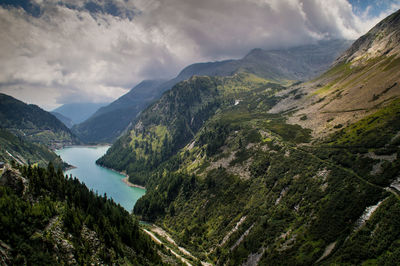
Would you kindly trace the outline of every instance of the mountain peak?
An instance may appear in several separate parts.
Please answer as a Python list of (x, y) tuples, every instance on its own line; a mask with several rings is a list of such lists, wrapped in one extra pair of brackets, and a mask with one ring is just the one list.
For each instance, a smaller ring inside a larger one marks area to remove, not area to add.
[(357, 40), (345, 53), (336, 60), (335, 64), (354, 62), (358, 61), (359, 64), (369, 59), (385, 55), (389, 56), (398, 54), (400, 49), (398, 45), (400, 42), (400, 10), (397, 11), (380, 22), (368, 32)]

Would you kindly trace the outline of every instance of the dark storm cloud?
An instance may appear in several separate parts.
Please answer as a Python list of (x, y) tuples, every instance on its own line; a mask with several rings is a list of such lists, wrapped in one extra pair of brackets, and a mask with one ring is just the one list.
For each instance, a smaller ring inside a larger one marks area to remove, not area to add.
[(357, 38), (389, 11), (377, 18), (358, 17), (353, 14), (351, 5), (345, 0), (217, 0), (143, 0), (131, 1), (125, 0), (79, 1), (37, 0), (30, 3), (41, 12), (34, 14), (22, 5), (1, 5), (0, 10), (0, 61), (0, 91), (13, 95), (23, 100), (41, 105), (49, 108), (61, 103), (84, 101), (102, 101), (115, 99), (143, 79), (172, 77), (183, 67), (193, 62), (241, 57), (254, 47), (271, 48), (288, 47), (331, 38)]

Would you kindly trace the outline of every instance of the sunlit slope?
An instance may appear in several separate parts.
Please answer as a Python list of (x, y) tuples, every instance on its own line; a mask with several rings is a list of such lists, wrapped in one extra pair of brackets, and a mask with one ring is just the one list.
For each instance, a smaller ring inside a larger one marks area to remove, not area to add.
[(164, 94), (161, 99), (142, 112), (135, 125), (110, 148), (106, 155), (98, 160), (100, 164), (119, 170), (126, 170), (131, 177), (131, 181), (145, 184), (147, 173), (167, 160), (190, 141), (207, 120), (220, 110), (228, 106), (236, 105), (245, 99), (244, 97), (253, 91), (263, 91), (267, 93), (271, 93), (276, 90), (283, 89), (281, 86), (250, 74), (239, 74), (225, 78), (219, 77), (193, 77), (176, 85), (169, 91)]
[(290, 110), (295, 111), (288, 121), (313, 129), (313, 136), (325, 136), (331, 132), (350, 124), (378, 110), (400, 96), (400, 12), (398, 11), (378, 24), (365, 35), (360, 38), (341, 56), (337, 59), (333, 67), (320, 77), (310, 82), (299, 85), (289, 89), (297, 94), (282, 101), (270, 111), (276, 113)]

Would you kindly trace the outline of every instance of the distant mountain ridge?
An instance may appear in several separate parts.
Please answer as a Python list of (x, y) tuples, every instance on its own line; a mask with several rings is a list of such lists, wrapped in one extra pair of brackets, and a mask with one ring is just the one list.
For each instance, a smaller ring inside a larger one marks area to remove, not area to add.
[(141, 82), (127, 93), (111, 103), (105, 106), (99, 108), (91, 117), (95, 117), (99, 115), (119, 109), (123, 107), (131, 107), (132, 103), (136, 104), (140, 104), (146, 101), (151, 100), (157, 95), (158, 91), (156, 90), (159, 86), (165, 82), (165, 80), (145, 80)]
[(352, 41), (348, 40), (339, 40), (321, 41), (314, 44), (304, 45), (286, 49), (267, 50), (258, 48), (251, 50), (246, 56), (241, 59), (235, 60), (229, 60), (216, 62), (200, 63), (193, 64), (182, 70), (178, 76), (178, 79), (186, 79), (194, 75), (221, 76), (229, 76), (239, 72), (247, 72), (277, 82), (288, 80), (296, 81), (309, 79), (325, 71), (341, 53), (351, 45)]
[(166, 81), (162, 80), (147, 80), (141, 82), (127, 93), (110, 104), (99, 109), (89, 118), (85, 121), (73, 127), (72, 130), (84, 141), (89, 143), (94, 142), (111, 142), (120, 135), (129, 124), (132, 119), (146, 107), (148, 103), (159, 97), (159, 95), (163, 90), (158, 87)]
[(16, 135), (24, 138), (30, 141), (46, 145), (47, 147), (54, 148), (75, 144), (79, 142), (78, 138), (60, 121), (54, 116), (35, 105), (28, 105), (10, 96), (4, 94), (0, 94), (0, 127), (6, 129)]
[(282, 83), (287, 84), (294, 81), (307, 79), (320, 73), (327, 69), (329, 66), (339, 54), (350, 46), (351, 41), (345, 40), (332, 40), (328, 41), (322, 41), (314, 44), (279, 50), (272, 50), (254, 49), (242, 59), (236, 60), (228, 60), (216, 62), (198, 63), (187, 66), (173, 79), (167, 81), (159, 80), (150, 80), (144, 81), (137, 85), (132, 90), (109, 105), (98, 110), (94, 115), (84, 122), (73, 127), (73, 132), (79, 136), (84, 142), (111, 142), (121, 135), (124, 131), (142, 110), (152, 102), (156, 100), (166, 91), (170, 89), (179, 82), (187, 79), (195, 75), (202, 76), (230, 76), (236, 73), (247, 72), (269, 80), (276, 83)]
[(51, 112), (51, 114), (52, 114), (65, 125), (69, 128), (72, 128), (73, 124), (74, 125), (73, 121), (69, 118), (57, 112), (53, 112), (55, 111)]
[(69, 103), (61, 106), (53, 110), (52, 112), (56, 112), (61, 114), (66, 117), (70, 118), (73, 122), (75, 124), (81, 123), (87, 119), (92, 115), (100, 108), (108, 104), (109, 103)]

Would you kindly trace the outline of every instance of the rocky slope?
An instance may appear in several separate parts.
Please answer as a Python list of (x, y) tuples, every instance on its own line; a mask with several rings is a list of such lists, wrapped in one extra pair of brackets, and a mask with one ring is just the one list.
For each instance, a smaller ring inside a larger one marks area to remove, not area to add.
[(285, 112), (289, 110), (294, 113), (289, 119), (290, 123), (297, 124), (312, 129), (315, 137), (323, 137), (366, 116), (375, 112), (400, 96), (400, 76), (399, 72), (400, 62), (399, 46), (400, 30), (400, 10), (393, 14), (378, 24), (365, 35), (359, 39), (342, 55), (336, 60), (334, 66), (323, 75), (312, 81), (290, 88), (281, 95), (289, 93), (293, 95), (282, 101), (272, 109), (271, 113)]
[(399, 30), (400, 21), (399, 10), (379, 23), (367, 33), (356, 41), (354, 44), (337, 59), (335, 64), (346, 63), (352, 62), (353, 63), (357, 62), (362, 63), (368, 60), (382, 56), (388, 57), (393, 56), (397, 57), (400, 49), (398, 45), (400, 41), (400, 28)]

